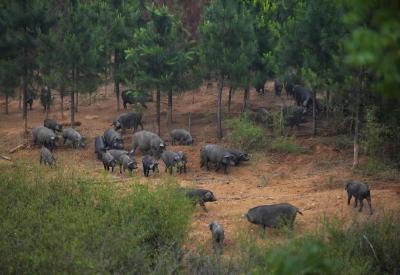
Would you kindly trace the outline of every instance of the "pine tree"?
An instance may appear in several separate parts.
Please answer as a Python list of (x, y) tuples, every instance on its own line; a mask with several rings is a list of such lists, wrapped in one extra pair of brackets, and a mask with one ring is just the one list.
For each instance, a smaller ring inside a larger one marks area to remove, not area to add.
[(133, 1), (114, 0), (106, 2), (108, 3), (102, 7), (104, 8), (101, 14), (102, 21), (106, 35), (105, 34), (107, 48), (110, 52), (112, 62), (110, 63), (114, 84), (115, 94), (117, 102), (117, 111), (120, 111), (120, 86), (121, 82), (124, 82), (125, 62), (125, 56), (124, 52), (127, 48), (132, 38), (132, 32), (138, 27), (143, 8), (140, 1)]
[(0, 91), (5, 97), (5, 114), (8, 114), (9, 112), (8, 108), (9, 102), (10, 97), (14, 97), (16, 88), (19, 84), (18, 71), (14, 64), (12, 62), (8, 62), (2, 58), (0, 61)]
[(102, 47), (102, 39), (101, 30), (98, 26), (96, 12), (94, 4), (83, 1), (69, 1), (59, 8), (58, 13), (58, 25), (50, 32), (50, 40), (46, 48), (44, 48), (42, 55), (41, 69), (46, 73), (46, 77), (56, 83), (63, 94), (67, 89), (70, 93), (70, 117), (72, 126), (74, 128), (76, 108), (76, 100), (78, 93), (85, 93), (93, 91), (98, 87), (100, 80), (99, 76), (100, 66), (100, 55)]
[(11, 69), (15, 76), (4, 86), (9, 90), (18, 82), (16, 79), (22, 78), (23, 102), (23, 111), (24, 133), (27, 134), (28, 123), (27, 118), (27, 109), (26, 102), (28, 86), (32, 86), (34, 72), (38, 64), (38, 47), (41, 41), (46, 35), (52, 23), (52, 17), (49, 8), (48, 1), (42, 0), (18, 0), (14, 1), (0, 1), (0, 22), (2, 30), (0, 36), (1, 62), (0, 61), (1, 71)]
[[(134, 33), (133, 42), (133, 46), (126, 51), (126, 57), (129, 66), (127, 70), (127, 77), (134, 86), (138, 89), (150, 90), (155, 89), (157, 93), (156, 101), (158, 134), (161, 134), (160, 108), (161, 92), (165, 91), (169, 92), (176, 88), (177, 83), (183, 84), (182, 80), (180, 80), (178, 75), (187, 62), (192, 59), (192, 51), (180, 51), (182, 41), (178, 39), (182, 26), (176, 17), (170, 14), (167, 7), (163, 6), (158, 7), (154, 6), (147, 6), (148, 16), (148, 21)], [(179, 83), (174, 81), (179, 79)]]
[(217, 134), (219, 138), (223, 138), (222, 125), (222, 113), (221, 109), (223, 89), (226, 83), (230, 81), (236, 85), (245, 88), (245, 96), (244, 105), (247, 101), (248, 90), (251, 82), (251, 76), (249, 70), (256, 53), (256, 43), (252, 21), (248, 12), (241, 1), (235, 1), (217, 0), (212, 2), (205, 10), (204, 17), (201, 27), (201, 40), (203, 52), (203, 63), (207, 70), (215, 76), (219, 83), (219, 88), (217, 100)]

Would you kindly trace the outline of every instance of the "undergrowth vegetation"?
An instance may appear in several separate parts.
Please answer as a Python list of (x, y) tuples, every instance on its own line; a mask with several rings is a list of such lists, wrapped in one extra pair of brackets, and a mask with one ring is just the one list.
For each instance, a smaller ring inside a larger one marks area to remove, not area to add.
[(371, 157), (364, 163), (360, 164), (358, 168), (354, 170), (354, 173), (357, 174), (364, 176), (368, 176), (372, 177), (376, 179), (380, 179), (395, 180), (400, 179), (400, 172), (399, 168), (394, 165), (386, 160), (382, 160)]
[(299, 237), (292, 232), (282, 232), (282, 241), (276, 242), (268, 237), (272, 235), (269, 231), (262, 242), (257, 234), (252, 235), (244, 233), (238, 237), (228, 236), (233, 241), (226, 255), (220, 257), (211, 253), (209, 248), (199, 245), (187, 251), (184, 245), (187, 240), (193, 206), (184, 196), (176, 184), (164, 179), (163, 184), (153, 187), (143, 184), (133, 184), (118, 188), (106, 179), (86, 178), (58, 168), (51, 170), (18, 165), (12, 169), (0, 166), (0, 217), (2, 224), (0, 228), (0, 274), (21, 273), (112, 273), (135, 274), (338, 274), (395, 274), (400, 272), (400, 221), (398, 216), (387, 213), (382, 216), (375, 216), (365, 222), (346, 225), (340, 221), (330, 220), (321, 222), (320, 230)]
[(307, 150), (295, 142), (295, 141), (294, 137), (278, 137), (273, 140), (272, 139), (268, 147), (271, 152), (279, 153), (300, 154), (305, 153), (308, 151)]
[(265, 245), (260, 245), (254, 237), (243, 236), (236, 242), (235, 253), (223, 258), (217, 258), (204, 251), (199, 251), (188, 256), (186, 266), (189, 274), (286, 274), (290, 275), (305, 274), (397, 274), (400, 270), (400, 222), (398, 216), (389, 214), (376, 220), (361, 223), (355, 222), (346, 228), (340, 221), (332, 220), (322, 222), (322, 230), (296, 238), (291, 238), (280, 244), (267, 241)]
[(0, 218), (2, 224), (0, 228), (0, 273), (4, 274), (85, 273), (134, 273), (147, 274), (151, 272), (160, 273), (170, 273), (181, 256), (181, 248), (189, 227), (189, 219), (193, 207), (171, 182), (152, 190), (142, 185), (134, 185), (123, 192), (119, 191), (107, 182), (75, 176), (70, 173), (58, 171), (47, 174), (37, 168), (31, 171), (19, 166), (15, 171), (9, 172), (0, 167)]
[(230, 144), (243, 150), (248, 151), (259, 151), (264, 149), (271, 152), (278, 153), (301, 154), (306, 152), (306, 150), (296, 143), (294, 137), (285, 137), (279, 136), (275, 138), (267, 135), (266, 129), (255, 124), (248, 119), (246, 115), (239, 118), (230, 119), (228, 122), (228, 126), (230, 127), (230, 132), (228, 136), (228, 140)]
[(260, 150), (266, 148), (267, 144), (267, 139), (264, 128), (256, 125), (252, 122), (248, 120), (246, 116), (242, 116), (244, 117), (230, 119), (227, 123), (230, 128), (230, 132), (228, 136), (228, 139), (231, 144), (246, 151), (253, 151)]

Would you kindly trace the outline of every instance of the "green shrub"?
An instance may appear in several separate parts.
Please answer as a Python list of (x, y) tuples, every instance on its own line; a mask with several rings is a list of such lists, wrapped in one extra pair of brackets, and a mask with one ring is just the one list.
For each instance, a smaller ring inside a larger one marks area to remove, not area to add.
[(365, 164), (360, 164), (356, 170), (353, 171), (357, 174), (359, 174), (365, 176), (369, 176), (378, 179), (384, 179), (395, 180), (400, 178), (400, 170), (392, 164), (390, 162), (389, 164), (387, 160), (379, 160), (371, 157), (368, 160)]
[(363, 137), (361, 143), (363, 149), (367, 154), (372, 155), (381, 155), (381, 153), (385, 143), (384, 137), (386, 133), (385, 127), (377, 122), (375, 112), (376, 114), (376, 109), (371, 107), (367, 109), (365, 116), (365, 125), (362, 137)]
[(0, 274), (15, 273), (27, 274), (38, 273), (45, 274), (68, 273), (121, 273), (126, 274), (133, 273), (146, 274), (150, 272), (167, 273), (174, 269), (182, 253), (181, 246), (187, 235), (192, 206), (173, 184), (167, 184), (154, 190), (142, 185), (136, 185), (122, 192), (108, 182), (74, 176), (66, 171), (47, 173), (35, 166), (32, 171), (19, 167), (9, 173), (4, 167), (0, 167), (0, 218), (1, 222), (0, 233)]
[(189, 274), (398, 274), (400, 270), (400, 222), (398, 217), (389, 214), (376, 220), (362, 223), (355, 222), (349, 227), (345, 228), (342, 222), (335, 222), (331, 220), (324, 222), (322, 232), (316, 232), (279, 243), (268, 241), (261, 244), (252, 236), (245, 236), (241, 239), (235, 241), (236, 245), (231, 255), (223, 258), (218, 258), (203, 250), (199, 250), (189, 255), (186, 260), (186, 268)]
[(276, 136), (283, 136), (284, 134), (284, 130), (285, 128), (283, 115), (282, 110), (277, 111), (272, 113), (273, 129)]
[(235, 253), (226, 258), (219, 259), (214, 256), (202, 251), (189, 255), (186, 263), (189, 274), (290, 274), (333, 274), (332, 269), (333, 262), (327, 256), (325, 258), (327, 247), (321, 240), (313, 237), (304, 237), (299, 239), (295, 239), (283, 245), (272, 244), (271, 246), (262, 246), (256, 243), (254, 239), (248, 238), (239, 241), (238, 247), (234, 250)]
[(381, 160), (390, 161), (394, 163), (399, 166), (400, 162), (400, 158), (399, 154), (400, 150), (400, 129), (398, 125), (398, 121), (394, 116), (393, 119), (396, 122), (390, 121), (385, 123), (380, 121), (377, 114), (377, 107), (371, 107), (367, 109), (365, 116), (365, 125), (362, 132), (361, 139), (361, 147), (365, 153), (373, 157)]
[(330, 226), (327, 231), (329, 239), (329, 256), (337, 259), (335, 269), (342, 274), (398, 274), (400, 271), (400, 222), (399, 217), (393, 214), (389, 213), (375, 220), (371, 220), (367, 222), (353, 222), (349, 228), (345, 229), (339, 226)]
[(301, 147), (301, 146), (294, 142), (294, 138), (292, 138), (278, 137), (271, 141), (268, 147), (268, 148), (271, 152), (280, 153), (301, 154), (306, 152), (305, 148)]
[(229, 142), (234, 146), (246, 151), (253, 151), (262, 149), (266, 147), (267, 141), (265, 134), (265, 132), (263, 128), (256, 125), (250, 121), (245, 117), (237, 118), (228, 120), (227, 123), (230, 128), (230, 132), (228, 136)]

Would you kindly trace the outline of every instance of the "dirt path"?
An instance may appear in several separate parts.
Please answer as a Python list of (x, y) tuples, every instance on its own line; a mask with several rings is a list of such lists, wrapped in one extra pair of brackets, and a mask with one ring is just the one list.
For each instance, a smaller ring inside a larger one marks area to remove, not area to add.
[[(200, 242), (209, 242), (208, 223), (215, 219), (222, 222), (225, 228), (228, 250), (236, 233), (246, 230), (257, 231), (256, 226), (250, 225), (242, 216), (249, 208), (262, 204), (289, 202), (300, 208), (304, 214), (296, 219), (296, 232), (303, 233), (318, 227), (322, 218), (336, 216), (350, 221), (354, 218), (363, 220), (375, 218), (388, 210), (400, 211), (399, 182), (374, 181), (370, 179), (352, 175), (351, 170), (351, 152), (338, 152), (312, 138), (299, 138), (297, 142), (310, 149), (311, 153), (300, 155), (275, 155), (264, 152), (253, 154), (252, 161), (231, 169), (229, 174), (225, 175), (221, 172), (207, 171), (199, 168), (199, 149), (203, 144), (218, 142), (215, 135), (215, 88), (203, 86), (196, 94), (190, 92), (174, 97), (174, 124), (166, 127), (166, 97), (162, 97), (162, 137), (169, 142), (169, 131), (174, 128), (188, 128), (188, 113), (192, 112), (192, 131), (196, 144), (192, 147), (170, 146), (169, 150), (184, 150), (189, 157), (188, 174), (176, 176), (182, 185), (188, 185), (212, 190), (218, 199), (217, 203), (207, 203), (208, 214), (198, 208), (194, 216), (191, 236)], [(58, 162), (65, 167), (72, 165), (86, 173), (98, 174), (103, 172), (102, 164), (95, 159), (93, 142), (94, 136), (102, 134), (111, 124), (112, 120), (116, 115), (115, 99), (110, 86), (106, 97), (103, 89), (99, 92), (96, 102), (89, 105), (86, 96), (80, 96), (80, 105), (76, 120), (83, 124), (77, 129), (89, 138), (88, 148), (77, 151), (64, 147), (56, 150)], [(7, 154), (8, 150), (22, 142), (22, 121), (17, 101), (11, 101), (9, 115), (0, 114), (0, 154)], [(361, 215), (351, 207), (347, 206), (344, 188), (344, 181), (353, 178), (369, 183), (372, 189), (372, 200), (375, 213), (370, 217), (367, 213), (367, 206)], [(277, 110), (283, 104), (289, 104), (290, 100), (273, 96), (271, 92), (261, 98), (253, 91), (250, 100), (251, 107), (262, 106)], [(42, 125), (44, 116), (38, 99), (33, 106), (34, 110), (29, 112), (29, 124), (31, 128)], [(144, 115), (145, 129), (155, 131), (155, 104), (151, 102)], [(31, 148), (11, 155), (13, 159), (23, 159), (38, 162), (38, 148)], [(242, 93), (236, 92), (233, 98), (231, 115), (237, 114), (241, 108)], [(50, 117), (61, 120), (59, 109), (59, 99), (56, 94)], [(112, 176), (117, 184), (133, 181), (116, 173)], [(124, 138), (126, 147), (130, 149), (131, 135), (127, 133)], [(68, 99), (65, 101), (65, 122), (69, 120)], [(161, 174), (152, 178), (157, 179), (164, 175), (164, 167), (161, 163)], [(141, 167), (136, 178), (143, 180)], [(224, 104), (227, 100), (227, 93), (225, 93)], [(2, 112), (4, 101), (0, 105)]]

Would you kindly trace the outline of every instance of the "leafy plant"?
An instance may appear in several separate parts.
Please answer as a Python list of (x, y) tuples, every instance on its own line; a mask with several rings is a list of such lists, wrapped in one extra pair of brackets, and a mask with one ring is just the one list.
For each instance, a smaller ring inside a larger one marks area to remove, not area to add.
[(270, 142), (268, 149), (272, 152), (280, 153), (301, 154), (306, 152), (306, 150), (296, 143), (294, 142), (294, 138), (292, 137), (287, 138), (285, 137), (278, 137)]
[(267, 146), (267, 141), (264, 129), (254, 124), (245, 117), (240, 117), (242, 118), (237, 118), (226, 121), (231, 130), (228, 136), (228, 140), (235, 146), (240, 148), (246, 151), (253, 151), (262, 149)]
[(174, 184), (166, 184), (153, 190), (146, 186), (136, 184), (122, 193), (104, 179), (100, 181), (92, 178), (79, 177), (63, 172), (46, 174), (35, 167), (31, 172), (20, 166), (14, 171), (8, 172), (5, 167), (0, 167), (0, 193), (3, 198), (0, 202), (0, 217), (2, 221), (0, 247), (0, 273), (143, 273), (162, 273), (173, 268), (180, 259), (182, 245), (188, 230), (192, 206)]

